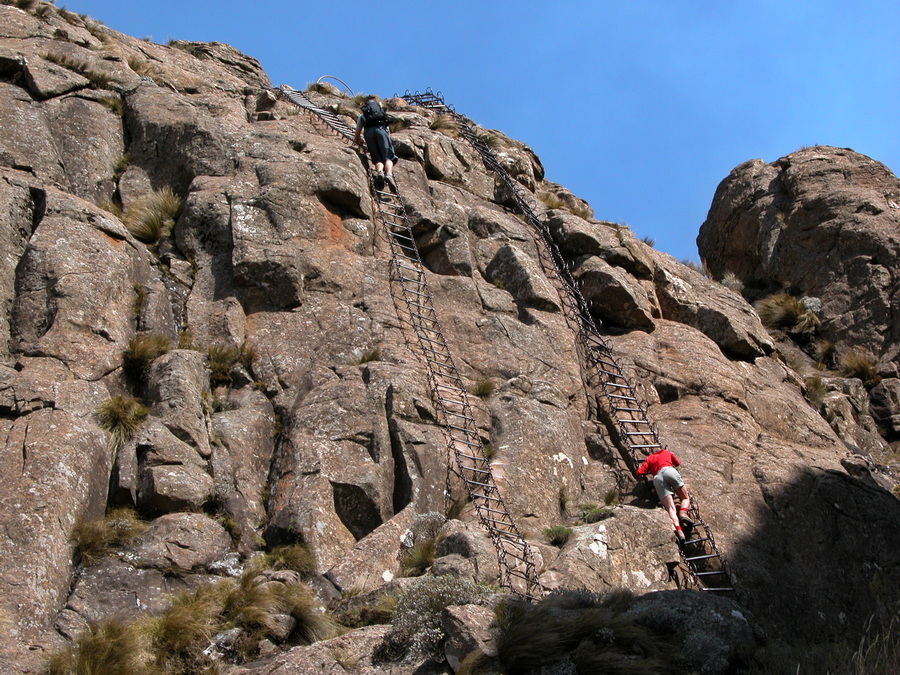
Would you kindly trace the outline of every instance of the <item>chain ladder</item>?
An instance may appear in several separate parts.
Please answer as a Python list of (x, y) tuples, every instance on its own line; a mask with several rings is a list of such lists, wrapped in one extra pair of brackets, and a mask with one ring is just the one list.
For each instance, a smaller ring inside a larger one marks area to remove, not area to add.
[[(634, 476), (643, 456), (661, 447), (656, 427), (649, 419), (646, 404), (617, 361), (609, 345), (601, 336), (590, 308), (572, 275), (570, 264), (564, 259), (549, 229), (526, 198), (523, 189), (509, 174), (490, 148), (477, 133), (469, 120), (444, 102), (442, 95), (429, 90), (424, 93), (406, 93), (402, 96), (408, 103), (451, 116), (456, 123), (461, 136), (473, 146), (488, 167), (501, 179), (513, 201), (529, 223), (540, 235), (536, 240), (539, 259), (544, 270), (559, 292), (566, 321), (575, 334), (578, 351), (584, 365), (587, 388), (602, 395), (607, 405), (600, 408), (610, 419), (623, 460)], [(734, 591), (724, 560), (717, 547), (712, 531), (703, 519), (697, 502), (692, 494), (688, 513), (700, 537), (691, 536), (679, 553), (687, 571), (687, 585), (706, 591)]]
[[(391, 249), (390, 268), (391, 293), (402, 325), (411, 327), (416, 337), (416, 351), (423, 357), (430, 389), (448, 451), (448, 466), (451, 452), (456, 473), (461, 479), (482, 525), (488, 532), (498, 555), (501, 585), (517, 595), (534, 599), (542, 594), (532, 551), (514, 523), (494, 479), (464, 383), (454, 362), (439, 322), (420, 256), (399, 189), (388, 190), (375, 184), (373, 173), (369, 171), (370, 190), (378, 209), (378, 214)], [(355, 131), (336, 115), (316, 105), (303, 93), (282, 84), (279, 91), (290, 101), (325, 123), (333, 132), (355, 145)]]

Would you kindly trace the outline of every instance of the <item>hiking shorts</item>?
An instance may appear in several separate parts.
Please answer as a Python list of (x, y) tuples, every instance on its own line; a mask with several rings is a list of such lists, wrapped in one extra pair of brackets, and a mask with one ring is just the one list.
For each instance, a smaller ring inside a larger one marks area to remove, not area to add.
[(675, 491), (684, 486), (684, 482), (681, 477), (679, 472), (673, 466), (666, 466), (659, 470), (653, 479), (653, 483), (660, 501), (670, 495), (675, 495)]
[(374, 163), (383, 163), (388, 160), (396, 163), (398, 159), (395, 152), (389, 132), (386, 127), (370, 127), (365, 130), (364, 134), (366, 142), (371, 158)]

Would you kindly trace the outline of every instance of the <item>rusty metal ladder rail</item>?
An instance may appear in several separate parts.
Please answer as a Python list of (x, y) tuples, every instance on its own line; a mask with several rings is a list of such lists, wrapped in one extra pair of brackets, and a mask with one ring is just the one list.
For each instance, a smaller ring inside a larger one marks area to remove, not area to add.
[[(513, 521), (495, 481), (477, 426), (465, 387), (443, 334), (426, 278), (426, 274), (399, 190), (393, 191), (376, 186), (370, 170), (369, 175), (370, 188), (391, 252), (390, 266), (391, 290), (399, 314), (402, 307), (406, 315), (401, 321), (412, 327), (416, 337), (418, 350), (424, 361), (430, 388), (446, 443), (455, 460), (456, 470), (483, 526), (487, 530), (498, 555), (501, 585), (518, 595), (528, 598), (540, 597), (541, 592), (532, 551)], [(315, 104), (301, 92), (282, 85), (281, 92), (292, 102), (323, 121), (330, 129), (355, 145), (353, 130), (335, 115)]]
[[(478, 136), (469, 120), (445, 103), (441, 94), (428, 90), (424, 93), (406, 93), (402, 96), (408, 103), (449, 115), (454, 119), (462, 137), (469, 142), (482, 158), (486, 166), (495, 172), (505, 185), (510, 196), (526, 219), (540, 235), (536, 240), (540, 261), (545, 271), (554, 281), (561, 298), (566, 321), (575, 332), (579, 350), (589, 367), (591, 379), (596, 380), (615, 421), (619, 438), (618, 444), (624, 460), (633, 475), (640, 464), (638, 451), (644, 454), (661, 446), (655, 425), (649, 420), (646, 405), (618, 363), (609, 345), (600, 335), (588, 304), (584, 298), (548, 228), (525, 198), (522, 191), (484, 141)], [(725, 561), (717, 547), (712, 531), (703, 519), (697, 502), (692, 494), (689, 515), (705, 536), (693, 538), (678, 552), (688, 571), (690, 584), (703, 591), (734, 591)]]

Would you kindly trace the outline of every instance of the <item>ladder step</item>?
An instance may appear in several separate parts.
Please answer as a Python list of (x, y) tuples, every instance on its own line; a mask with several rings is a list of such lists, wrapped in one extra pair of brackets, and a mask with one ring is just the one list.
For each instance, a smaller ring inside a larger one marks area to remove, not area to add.
[(700, 587), (699, 590), (705, 592), (733, 592), (735, 589), (731, 587)]
[(724, 575), (728, 574), (723, 570), (718, 571), (700, 572), (693, 572), (697, 576), (703, 576)]
[(720, 557), (719, 553), (710, 554), (704, 555), (699, 556), (685, 557), (685, 560), (689, 562), (697, 560), (701, 560)]

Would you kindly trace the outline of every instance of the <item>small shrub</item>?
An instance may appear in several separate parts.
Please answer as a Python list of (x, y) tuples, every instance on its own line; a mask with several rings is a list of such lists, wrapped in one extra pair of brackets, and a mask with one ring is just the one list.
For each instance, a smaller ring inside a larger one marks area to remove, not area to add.
[(693, 260), (689, 259), (684, 259), (680, 261), (682, 265), (702, 275), (707, 276), (706, 270), (704, 268), (701, 264)]
[(645, 244), (651, 247), (655, 246), (656, 242), (654, 238), (649, 236), (643, 236), (640, 241)]
[(462, 514), (469, 502), (468, 495), (463, 494), (457, 496), (454, 498), (449, 500), (445, 513), (447, 520), (459, 520)]
[(441, 613), (447, 606), (482, 603), (490, 597), (491, 591), (466, 579), (449, 576), (435, 577), (424, 577), (410, 585), (406, 592), (399, 598), (392, 620), (392, 627), (383, 644), (376, 652), (376, 657), (385, 660), (396, 660), (409, 652), (415, 655), (437, 655), (444, 634), (441, 625)]
[(838, 370), (844, 377), (861, 379), (866, 386), (873, 385), (880, 381), (880, 376), (878, 375), (877, 360), (873, 354), (864, 349), (857, 347), (846, 350), (838, 356)]
[(134, 237), (147, 244), (155, 244), (162, 238), (169, 235), (182, 209), (182, 201), (168, 186), (158, 191), (154, 191), (138, 200), (127, 209), (125, 216), (125, 225)]
[(364, 351), (357, 357), (352, 360), (350, 364), (359, 366), (367, 363), (381, 360), (381, 356), (380, 349), (376, 347), (372, 349)]
[(154, 360), (171, 350), (171, 341), (165, 336), (151, 333), (137, 335), (130, 340), (128, 346), (123, 354), (123, 369), (126, 375), (134, 382), (144, 382), (150, 365)]
[(114, 618), (97, 624), (89, 624), (88, 629), (72, 644), (62, 650), (55, 653), (49, 658), (46, 669), (46, 675), (124, 675), (138, 673), (145, 675), (163, 675), (161, 671), (153, 667), (149, 662), (149, 656), (146, 643), (135, 624), (124, 623)]
[(569, 539), (573, 533), (573, 529), (563, 526), (554, 526), (544, 529), (543, 533), (548, 543), (561, 548)]
[(148, 525), (137, 516), (133, 509), (127, 508), (118, 508), (109, 511), (104, 517), (98, 519), (77, 524), (73, 532), (74, 541), (84, 565), (92, 565), (146, 530)]
[(607, 506), (613, 506), (618, 505), (621, 501), (621, 492), (616, 488), (612, 488), (605, 493), (604, 498), (604, 504)]
[(113, 396), (97, 406), (96, 414), (99, 427), (110, 434), (110, 442), (114, 448), (119, 448), (126, 443), (149, 415), (149, 411), (135, 396)]
[(308, 93), (319, 93), (329, 95), (334, 95), (335, 92), (331, 86), (325, 83), (315, 82), (307, 85), (304, 91)]
[(580, 515), (579, 520), (584, 523), (595, 523), (613, 516), (613, 509), (601, 507), (596, 504), (590, 503), (579, 505)]
[(129, 56), (127, 59), (127, 63), (130, 69), (138, 75), (144, 77), (155, 77), (159, 75), (157, 67), (145, 60), (136, 56)]
[(496, 385), (489, 379), (480, 379), (472, 387), (471, 393), (481, 399), (485, 399), (491, 396), (496, 389)]

